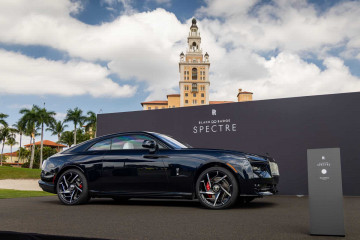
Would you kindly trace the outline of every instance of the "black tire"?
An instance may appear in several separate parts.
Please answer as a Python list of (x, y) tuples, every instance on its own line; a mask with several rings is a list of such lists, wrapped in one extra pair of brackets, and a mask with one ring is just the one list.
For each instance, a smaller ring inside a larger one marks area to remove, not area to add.
[[(207, 208), (212, 209), (223, 209), (228, 208), (234, 205), (237, 201), (239, 193), (239, 187), (236, 179), (234, 175), (230, 171), (225, 168), (221, 167), (210, 167), (212, 168), (205, 169), (199, 176), (196, 182), (196, 194), (201, 204)], [(211, 194), (204, 194), (204, 188), (205, 192), (209, 192)], [(224, 177), (224, 179), (219, 182), (217, 181)], [(209, 182), (207, 179), (211, 180), (209, 185), (206, 184)], [(206, 188), (211, 187), (210, 190)], [(220, 185), (222, 186), (215, 186)]]
[(58, 179), (56, 187), (57, 187), (57, 194), (59, 199), (63, 204), (68, 205), (74, 205), (83, 204), (89, 201), (90, 198), (88, 188), (88, 184), (85, 176), (80, 170), (76, 169), (69, 169), (62, 173)]

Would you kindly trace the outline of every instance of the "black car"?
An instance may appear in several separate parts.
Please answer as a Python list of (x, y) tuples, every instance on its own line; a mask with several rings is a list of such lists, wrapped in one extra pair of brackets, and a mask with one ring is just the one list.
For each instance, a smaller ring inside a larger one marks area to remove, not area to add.
[(212, 209), (223, 209), (231, 206), (240, 199), (250, 202), (253, 198), (276, 194), (279, 177), (278, 166), (270, 156), (263, 156), (235, 151), (193, 148), (166, 135), (152, 132), (129, 132), (115, 134), (99, 137), (77, 145), (53, 156), (44, 161), (41, 174), (40, 187), (45, 191), (57, 194), (61, 202), (67, 205), (86, 203), (91, 197), (106, 197), (121, 201), (131, 198), (172, 198), (199, 199), (201, 204)]

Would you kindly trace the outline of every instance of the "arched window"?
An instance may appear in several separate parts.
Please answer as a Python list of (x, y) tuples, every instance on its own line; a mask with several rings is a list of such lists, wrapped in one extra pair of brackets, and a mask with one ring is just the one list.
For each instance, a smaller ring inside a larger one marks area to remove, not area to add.
[(193, 68), (192, 71), (192, 80), (197, 80), (197, 68)]
[(192, 45), (192, 49), (195, 50), (198, 48), (196, 42), (193, 42)]

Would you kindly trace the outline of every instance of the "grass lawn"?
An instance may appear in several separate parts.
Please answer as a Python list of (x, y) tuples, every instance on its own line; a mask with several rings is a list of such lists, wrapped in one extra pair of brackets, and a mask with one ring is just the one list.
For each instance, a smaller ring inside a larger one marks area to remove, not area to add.
[(49, 193), (41, 191), (25, 191), (6, 189), (0, 189), (0, 199), (15, 198), (35, 197), (44, 196), (54, 196), (54, 194)]
[(36, 169), (20, 168), (14, 167), (0, 166), (0, 179), (40, 179), (40, 177), (41, 169)]

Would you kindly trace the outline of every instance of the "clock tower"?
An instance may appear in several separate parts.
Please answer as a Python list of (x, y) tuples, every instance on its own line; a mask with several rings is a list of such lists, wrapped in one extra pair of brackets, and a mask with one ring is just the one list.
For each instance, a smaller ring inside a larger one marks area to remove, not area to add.
[(200, 33), (198, 30), (197, 23), (195, 18), (193, 17), (188, 38), (187, 37), (188, 47), (185, 55), (183, 52), (180, 55), (179, 69), (180, 75), (179, 87), (180, 89), (180, 107), (187, 106), (205, 105), (209, 104), (209, 88), (210, 84), (209, 79), (209, 69), (210, 65), (208, 52), (203, 55), (200, 45), (201, 45), (201, 40)]

